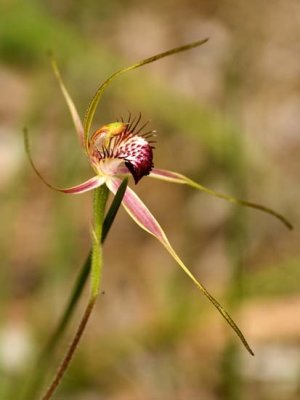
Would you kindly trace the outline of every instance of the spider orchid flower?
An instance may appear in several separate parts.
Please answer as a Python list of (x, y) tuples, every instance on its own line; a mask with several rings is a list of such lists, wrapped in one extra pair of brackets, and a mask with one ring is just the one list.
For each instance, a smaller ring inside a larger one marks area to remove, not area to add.
[[(47, 182), (38, 170), (32, 159), (29, 146), (27, 131), (24, 129), (25, 139), (25, 145), (30, 162), (36, 173), (46, 185), (55, 190), (69, 194), (78, 194), (92, 190), (102, 185), (107, 185), (110, 191), (115, 195), (125, 175), (132, 175), (136, 184), (145, 176), (179, 184), (184, 184), (237, 204), (259, 209), (273, 215), (291, 229), (291, 224), (282, 216), (276, 212), (266, 207), (234, 198), (211, 190), (176, 172), (153, 168), (153, 138), (154, 131), (144, 131), (147, 124), (141, 124), (141, 115), (132, 120), (130, 114), (127, 121), (122, 120), (105, 125), (90, 135), (90, 130), (95, 111), (105, 89), (116, 76), (157, 60), (164, 57), (202, 45), (207, 39), (176, 48), (154, 56), (118, 71), (101, 84), (88, 107), (83, 124), (72, 100), (63, 82), (55, 61), (52, 58), (52, 66), (67, 104), (81, 144), (95, 173), (93, 177), (78, 185), (67, 188), (57, 188)], [(253, 355), (252, 351), (242, 333), (230, 316), (195, 276), (191, 272), (174, 250), (161, 226), (147, 207), (133, 190), (127, 187), (122, 203), (125, 209), (132, 219), (144, 230), (155, 237), (165, 248), (187, 275), (212, 303), (238, 335), (248, 351)]]

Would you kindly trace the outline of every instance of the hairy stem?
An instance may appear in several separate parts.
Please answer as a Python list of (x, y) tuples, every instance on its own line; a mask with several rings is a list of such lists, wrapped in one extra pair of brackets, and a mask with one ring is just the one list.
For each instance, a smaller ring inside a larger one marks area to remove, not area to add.
[(50, 385), (42, 397), (42, 400), (49, 400), (58, 387), (63, 377), (66, 372), (78, 346), (97, 299), (99, 292), (101, 282), (103, 262), (102, 261), (102, 247), (101, 243), (103, 227), (105, 208), (108, 196), (108, 188), (104, 185), (94, 191), (93, 220), (93, 226), (92, 230), (93, 238), (93, 243), (91, 259), (91, 290), (90, 299), (76, 331), (73, 339)]
[[(45, 378), (55, 354), (55, 351), (74, 313), (79, 300), (90, 272), (91, 264), (91, 257), (92, 251), (90, 251), (78, 275), (66, 306), (56, 327), (34, 364), (33, 370), (23, 388), (23, 389), (18, 397), (19, 400), (35, 399), (39, 390), (43, 384)], [(128, 178), (125, 178), (119, 188), (115, 196), (105, 217), (103, 224), (101, 243), (104, 243), (117, 214), (124, 196), (128, 183)]]
[(72, 341), (66, 353), (64, 358), (59, 367), (52, 382), (42, 397), (42, 400), (49, 400), (52, 396), (59, 385), (72, 359), (77, 348), (93, 309), (96, 302), (97, 297), (93, 297), (88, 304), (79, 325)]
[[(91, 249), (80, 271), (71, 294), (69, 300), (56, 328), (40, 357), (40, 360), (45, 359), (52, 353), (62, 335), (66, 328), (75, 309), (90, 272), (91, 266), (92, 251)], [(101, 243), (104, 243), (116, 216), (125, 193), (128, 183), (128, 178), (125, 178), (120, 186), (104, 219), (101, 238)]]

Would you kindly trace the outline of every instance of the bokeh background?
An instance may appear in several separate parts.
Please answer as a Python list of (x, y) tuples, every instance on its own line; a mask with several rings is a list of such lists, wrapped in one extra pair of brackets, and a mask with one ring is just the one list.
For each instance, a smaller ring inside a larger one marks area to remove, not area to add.
[[(182, 272), (157, 241), (138, 228), (121, 209), (105, 247), (105, 269), (102, 295), (71, 367), (58, 394), (58, 399), (163, 400), (249, 400), (294, 400), (300, 398), (300, 284), (299, 253), (300, 82), (300, 3), (296, 0), (249, 1), (229, 0), (116, 1), (0, 0), (0, 188), (1, 194), (0, 267), (0, 399), (17, 399), (31, 364), (51, 333), (62, 311), (90, 244), (91, 195), (67, 196), (50, 191), (35, 176), (25, 157), (21, 132), (24, 125), (30, 128), (35, 160), (49, 181), (62, 186), (77, 184), (92, 174), (77, 142), (68, 112), (45, 55), (50, 48), (54, 51), (67, 86), (82, 116), (98, 84), (117, 69), (167, 49), (209, 36), (210, 40), (203, 47), (162, 60), (118, 78), (106, 92), (96, 116), (95, 128), (128, 113), (141, 113), (158, 133), (154, 165), (183, 173), (212, 188), (267, 205), (281, 212), (295, 224), (296, 229), (291, 233), (276, 220), (258, 211), (243, 209), (185, 187), (143, 179), (136, 189), (167, 232), (171, 242), (194, 273), (231, 312), (255, 351), (255, 357), (249, 356), (225, 322)], [(58, 351), (53, 372), (67, 345), (86, 300), (87, 292)]]

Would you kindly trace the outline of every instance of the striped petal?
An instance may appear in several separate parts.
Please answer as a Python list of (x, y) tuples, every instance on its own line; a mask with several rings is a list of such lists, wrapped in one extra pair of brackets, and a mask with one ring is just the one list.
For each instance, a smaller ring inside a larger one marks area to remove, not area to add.
[(41, 174), (36, 168), (37, 167), (33, 167), (34, 171), (43, 182), (44, 184), (53, 190), (65, 193), (66, 194), (79, 194), (90, 191), (96, 188), (101, 186), (105, 183), (106, 179), (105, 177), (95, 176), (80, 184), (67, 188), (61, 188), (54, 186), (46, 181), (44, 177)]
[(293, 229), (292, 224), (283, 216), (270, 208), (266, 207), (262, 205), (240, 199), (227, 195), (217, 192), (206, 187), (188, 178), (181, 174), (171, 171), (160, 169), (153, 168), (150, 174), (150, 177), (174, 183), (185, 184), (197, 189), (205, 192), (211, 195), (239, 205), (257, 209), (273, 216), (283, 223), (288, 229)]
[(85, 148), (84, 139), (84, 132), (83, 125), (75, 105), (64, 84), (59, 70), (56, 62), (52, 55), (50, 55), (51, 64), (56, 78), (58, 82), (63, 95), (65, 99), (71, 115), (76, 131), (80, 141), (81, 145)]
[(58, 188), (51, 185), (45, 182), (43, 178), (43, 182), (47, 184), (47, 186), (57, 191), (59, 191), (68, 194), (78, 194), (86, 192), (94, 189), (101, 186), (105, 183), (106, 177), (95, 176), (94, 177), (78, 185), (68, 188)]
[[(253, 355), (253, 352), (247, 342), (242, 333), (230, 316), (218, 302), (196, 278), (181, 260), (171, 245), (165, 233), (153, 215), (139, 197), (128, 186), (122, 202), (122, 203), (127, 212), (138, 225), (147, 232), (156, 237), (178, 264), (194, 283), (204, 294), (211, 302), (220, 313), (234, 330), (237, 334), (249, 353)], [(106, 183), (110, 190), (115, 194), (120, 186), (121, 182), (118, 178), (110, 178)]]

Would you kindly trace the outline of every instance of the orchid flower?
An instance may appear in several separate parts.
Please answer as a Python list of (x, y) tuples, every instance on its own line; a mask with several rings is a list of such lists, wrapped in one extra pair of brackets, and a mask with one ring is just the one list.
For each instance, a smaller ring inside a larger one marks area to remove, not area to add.
[[(119, 70), (102, 83), (88, 106), (85, 116), (84, 123), (82, 123), (76, 108), (63, 82), (55, 61), (52, 58), (52, 66), (69, 109), (80, 142), (95, 173), (93, 177), (83, 183), (67, 188), (58, 188), (48, 183), (38, 170), (33, 161), (30, 152), (27, 131), (25, 131), (25, 143), (30, 162), (36, 173), (48, 187), (54, 190), (69, 194), (80, 194), (104, 185), (115, 195), (123, 178), (131, 175), (136, 185), (145, 176), (170, 182), (187, 185), (237, 204), (259, 209), (273, 215), (291, 229), (291, 224), (282, 216), (276, 212), (263, 206), (237, 199), (233, 197), (221, 194), (207, 188), (176, 172), (154, 168), (153, 161), (153, 139), (154, 131), (145, 130), (147, 123), (141, 125), (141, 115), (132, 119), (130, 113), (127, 121), (122, 120), (107, 124), (98, 129), (90, 135), (91, 126), (96, 109), (105, 89), (115, 77), (121, 74), (170, 55), (196, 47), (205, 43), (207, 39), (190, 44), (176, 48), (141, 61), (126, 68)], [(182, 269), (211, 302), (235, 331), (249, 352), (253, 355), (252, 351), (243, 335), (233, 320), (223, 308), (204, 286), (191, 272), (174, 250), (161, 226), (144, 203), (131, 188), (127, 187), (122, 203), (125, 209), (132, 219), (144, 230), (155, 237), (166, 249)]]

